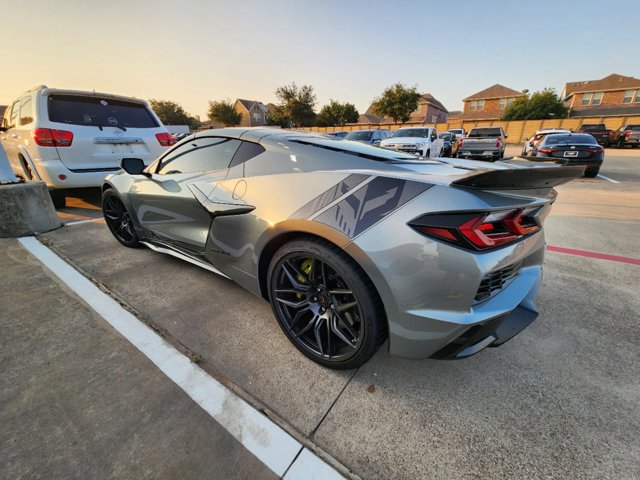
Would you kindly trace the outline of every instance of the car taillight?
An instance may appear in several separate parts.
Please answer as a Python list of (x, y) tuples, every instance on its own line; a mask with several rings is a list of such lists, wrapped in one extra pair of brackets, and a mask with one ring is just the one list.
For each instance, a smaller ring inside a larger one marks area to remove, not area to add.
[(411, 227), (428, 236), (463, 247), (479, 250), (485, 250), (505, 245), (519, 240), (524, 237), (540, 230), (541, 226), (534, 216), (540, 207), (534, 207), (522, 208), (475, 214), (444, 214), (426, 215), (410, 223)]
[(172, 134), (167, 132), (162, 132), (164, 133), (158, 133), (155, 135), (161, 146), (170, 146), (175, 145), (176, 141)]
[(500, 148), (501, 146), (501, 139), (499, 138), (497, 138), (496, 143), (496, 148)]
[(548, 154), (550, 154), (556, 151), (556, 149), (552, 148), (540, 148), (539, 147), (538, 152)]
[(632, 132), (631, 130), (630, 130), (626, 132), (625, 135), (628, 139), (631, 136)]
[(458, 144), (458, 145), (460, 148), (463, 144), (463, 140), (465, 139), (461, 138), (460, 137)]
[(588, 148), (588, 152), (597, 153), (602, 152), (604, 149), (601, 147), (591, 147), (593, 148)]
[(73, 133), (69, 131), (43, 128), (37, 128), (32, 133), (33, 138), (37, 145), (41, 146), (60, 147), (68, 147), (72, 145), (73, 139)]

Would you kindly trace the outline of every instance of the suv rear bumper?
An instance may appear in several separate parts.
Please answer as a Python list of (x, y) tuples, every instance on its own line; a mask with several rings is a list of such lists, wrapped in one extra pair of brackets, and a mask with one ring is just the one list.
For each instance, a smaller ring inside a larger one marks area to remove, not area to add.
[[(73, 170), (68, 169), (60, 160), (50, 160), (48, 161), (35, 161), (35, 166), (38, 174), (45, 183), (49, 189), (67, 189), (91, 187), (101, 187), (106, 176), (119, 170), (119, 167), (99, 169)], [(65, 179), (60, 179), (61, 175)]]

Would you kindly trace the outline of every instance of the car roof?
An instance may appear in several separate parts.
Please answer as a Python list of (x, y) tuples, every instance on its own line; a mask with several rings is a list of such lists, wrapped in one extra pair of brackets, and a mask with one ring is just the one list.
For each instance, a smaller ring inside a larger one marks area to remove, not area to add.
[[(44, 86), (42, 86), (35, 89), (42, 95), (47, 96), (52, 94), (69, 95), (74, 95), (105, 98), (108, 98), (133, 102), (141, 103), (148, 105), (147, 101), (143, 99), (135, 97), (102, 92), (77, 90), (67, 89), (51, 88)], [(24, 93), (33, 92), (33, 88), (32, 90)]]
[(571, 133), (571, 131), (566, 129), (550, 128), (548, 129), (543, 129), (536, 131), (536, 135), (546, 133)]

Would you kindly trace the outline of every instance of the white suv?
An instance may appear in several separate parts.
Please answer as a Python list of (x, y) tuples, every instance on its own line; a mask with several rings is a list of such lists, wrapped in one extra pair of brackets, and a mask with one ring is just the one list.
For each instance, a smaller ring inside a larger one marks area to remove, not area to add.
[(0, 139), (15, 173), (27, 179), (43, 180), (49, 188), (55, 206), (59, 208), (65, 205), (65, 189), (102, 186), (105, 175), (120, 169), (120, 163), (123, 157), (138, 157), (148, 165), (168, 147), (174, 144), (175, 140), (144, 100), (110, 94), (56, 89), (40, 86), (24, 93), (7, 108), (0, 129)]
[(410, 153), (414, 153), (423, 157), (432, 158), (440, 156), (443, 150), (444, 142), (438, 135), (437, 131), (433, 128), (425, 127), (407, 127), (396, 130), (389, 138), (385, 139), (380, 142), (380, 147)]

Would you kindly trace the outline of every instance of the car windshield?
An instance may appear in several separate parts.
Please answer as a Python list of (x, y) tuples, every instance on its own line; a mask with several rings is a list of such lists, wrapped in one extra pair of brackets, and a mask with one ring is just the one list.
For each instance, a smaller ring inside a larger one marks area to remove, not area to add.
[(580, 134), (567, 135), (563, 134), (553, 134), (545, 136), (544, 145), (556, 145), (565, 144), (570, 145), (577, 144), (598, 145), (594, 137), (590, 135)]
[(155, 128), (159, 126), (149, 110), (144, 104), (95, 96), (65, 95), (49, 95), (48, 102), (49, 121), (77, 125), (126, 128)]
[(449, 133), (442, 133), (438, 134), (438, 137), (445, 140), (450, 141), (451, 139), (451, 134)]
[(362, 141), (366, 141), (370, 140), (372, 136), (372, 132), (370, 131), (353, 131), (348, 134), (345, 138), (347, 140)]
[(399, 137), (418, 137), (427, 138), (429, 135), (429, 129), (415, 128), (410, 128), (406, 129), (401, 129), (397, 130), (393, 133), (392, 137), (396, 138)]
[(627, 128), (627, 130), (638, 130), (640, 129), (640, 125), (628, 125)]
[(470, 138), (493, 137), (498, 137), (502, 135), (501, 128), (483, 128), (481, 129), (472, 129), (468, 135)]

